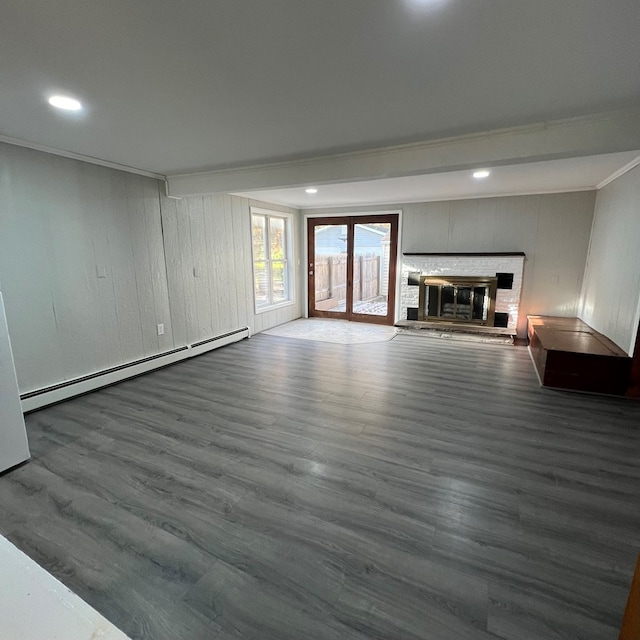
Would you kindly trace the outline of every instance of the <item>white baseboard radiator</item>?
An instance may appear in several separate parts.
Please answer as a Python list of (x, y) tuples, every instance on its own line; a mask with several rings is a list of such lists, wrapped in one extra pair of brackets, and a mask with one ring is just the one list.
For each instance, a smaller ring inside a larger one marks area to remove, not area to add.
[(50, 386), (20, 395), (22, 408), (25, 413), (110, 385), (189, 358), (194, 357), (240, 340), (250, 337), (250, 331), (247, 326), (227, 333), (168, 351), (69, 380)]

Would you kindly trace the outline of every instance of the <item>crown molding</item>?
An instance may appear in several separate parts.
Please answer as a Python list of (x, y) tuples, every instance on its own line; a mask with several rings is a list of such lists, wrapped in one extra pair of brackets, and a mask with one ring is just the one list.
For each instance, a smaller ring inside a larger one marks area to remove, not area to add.
[(116, 170), (156, 179), (164, 181), (166, 176), (124, 165), (77, 153), (65, 150), (58, 149), (35, 143), (2, 135), (0, 135), (0, 143), (21, 147), (53, 155), (59, 156), (92, 164)]
[(613, 173), (608, 177), (596, 185), (596, 188), (599, 190), (611, 183), (636, 167), (640, 164), (640, 155)]

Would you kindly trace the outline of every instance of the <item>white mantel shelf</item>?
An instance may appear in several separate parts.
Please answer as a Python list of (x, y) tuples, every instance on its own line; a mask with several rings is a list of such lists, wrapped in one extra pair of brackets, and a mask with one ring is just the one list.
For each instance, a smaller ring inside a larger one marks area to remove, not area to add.
[(422, 256), (437, 257), (441, 256), (448, 257), (525, 257), (525, 252), (405, 252), (401, 255), (408, 256)]

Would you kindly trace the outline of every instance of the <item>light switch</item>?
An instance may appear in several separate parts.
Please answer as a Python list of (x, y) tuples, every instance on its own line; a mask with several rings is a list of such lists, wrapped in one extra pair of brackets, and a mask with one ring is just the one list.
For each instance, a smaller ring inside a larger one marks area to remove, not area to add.
[(107, 277), (106, 270), (105, 266), (101, 265), (96, 265), (96, 270), (97, 278), (102, 279)]
[(163, 323), (159, 323), (158, 325), (157, 323), (157, 330), (158, 336), (160, 336), (164, 335), (165, 331), (165, 328)]

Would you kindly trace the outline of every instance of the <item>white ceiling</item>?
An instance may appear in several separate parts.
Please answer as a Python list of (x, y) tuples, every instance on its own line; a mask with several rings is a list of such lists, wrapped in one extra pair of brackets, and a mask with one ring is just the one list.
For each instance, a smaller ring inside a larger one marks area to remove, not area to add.
[[(254, 164), (277, 159), (302, 157), (461, 134), (640, 105), (640, 12), (637, 0), (482, 0), (188, 0), (104, 0), (2, 0), (0, 27), (0, 135), (163, 174)], [(86, 111), (76, 117), (53, 112), (44, 99), (52, 91), (70, 93), (86, 103)]]
[(404, 177), (335, 184), (316, 185), (318, 192), (310, 196), (303, 187), (263, 190), (238, 193), (243, 196), (302, 209), (325, 207), (391, 204), (523, 194), (547, 193), (595, 189), (629, 164), (640, 162), (640, 151), (634, 151), (585, 157), (494, 167), (487, 179), (477, 180), (472, 177), (473, 170), (446, 172)]

